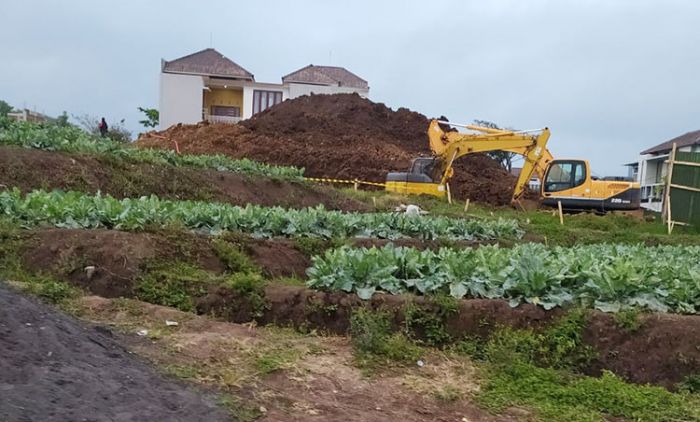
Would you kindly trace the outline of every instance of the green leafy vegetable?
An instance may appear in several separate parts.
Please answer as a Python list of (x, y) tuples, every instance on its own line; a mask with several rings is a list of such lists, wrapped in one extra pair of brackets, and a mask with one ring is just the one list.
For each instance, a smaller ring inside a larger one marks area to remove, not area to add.
[(357, 248), (345, 247), (329, 250), (322, 256), (312, 257), (312, 267), (307, 270), (309, 287), (332, 290), (354, 291), (365, 300), (378, 290), (396, 294), (409, 292), (418, 294), (443, 293), (454, 297), (497, 298), (508, 299), (513, 307), (523, 303), (532, 303), (550, 309), (557, 306), (572, 305), (594, 308), (607, 312), (616, 312), (624, 309), (639, 308), (662, 312), (693, 313), (700, 311), (700, 246), (656, 246), (599, 244), (548, 248), (541, 244), (528, 243), (508, 249), (492, 245), (471, 249), (457, 249), (445, 248), (435, 251), (387, 245), (382, 248)]

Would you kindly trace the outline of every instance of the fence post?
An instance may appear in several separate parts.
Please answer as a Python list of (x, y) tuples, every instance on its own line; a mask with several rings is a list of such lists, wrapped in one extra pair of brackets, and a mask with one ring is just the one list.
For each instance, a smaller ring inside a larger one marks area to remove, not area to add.
[(672, 219), (670, 201), (670, 196), (671, 182), (673, 173), (673, 169), (676, 153), (677, 145), (675, 142), (672, 147), (671, 153), (669, 157), (669, 161), (667, 174), (665, 184), (664, 194), (664, 198), (662, 204), (662, 218), (665, 216), (668, 226), (668, 233), (670, 234), (672, 229), (671, 222)]

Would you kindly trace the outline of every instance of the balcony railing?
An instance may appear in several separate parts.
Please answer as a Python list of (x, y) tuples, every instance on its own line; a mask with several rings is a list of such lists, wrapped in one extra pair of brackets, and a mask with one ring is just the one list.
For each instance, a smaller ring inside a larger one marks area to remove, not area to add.
[(215, 115), (209, 115), (208, 117), (207, 115), (207, 120), (211, 123), (216, 123), (235, 124), (241, 121), (243, 119), (240, 117), (221, 116)]

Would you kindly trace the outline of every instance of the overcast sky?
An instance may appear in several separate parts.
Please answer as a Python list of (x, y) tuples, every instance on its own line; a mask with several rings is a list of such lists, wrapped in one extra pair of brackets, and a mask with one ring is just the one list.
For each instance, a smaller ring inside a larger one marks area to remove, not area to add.
[(700, 127), (700, 1), (407, 1), (190, 1), (2, 1), (0, 23), (0, 100), (55, 115), (66, 109), (71, 114), (91, 114), (113, 120), (125, 118), (128, 129), (139, 131), (137, 106), (158, 107), (160, 58), (171, 60), (211, 46), (252, 72), (258, 82), (280, 82), (280, 77), (309, 63), (343, 66), (370, 82), (370, 98), (394, 108), (404, 106), (430, 116), (447, 115), (455, 123), (481, 119), (520, 129), (551, 127), (550, 149), (556, 157), (587, 157), (598, 175), (624, 174), (622, 164), (636, 159), (638, 151)]

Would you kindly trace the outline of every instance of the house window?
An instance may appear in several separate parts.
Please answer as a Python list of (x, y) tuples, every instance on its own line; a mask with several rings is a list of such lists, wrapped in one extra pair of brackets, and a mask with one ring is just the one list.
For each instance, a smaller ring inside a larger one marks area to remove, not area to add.
[(272, 106), (282, 102), (282, 92), (278, 91), (272, 91), (254, 90), (253, 95), (253, 114), (256, 114)]
[(236, 117), (240, 117), (240, 107), (224, 106), (211, 106), (211, 115), (217, 116)]

